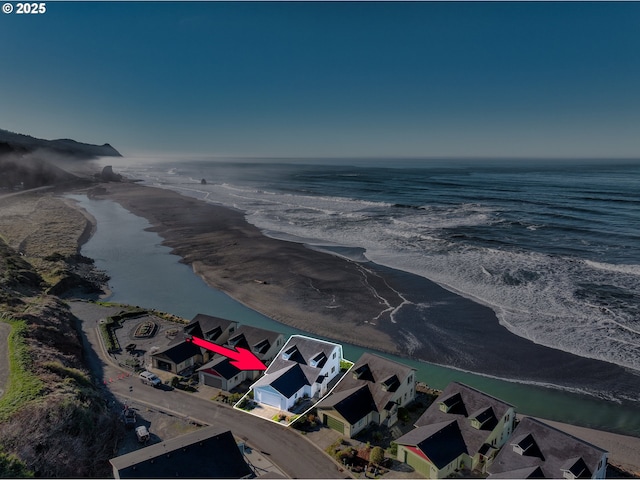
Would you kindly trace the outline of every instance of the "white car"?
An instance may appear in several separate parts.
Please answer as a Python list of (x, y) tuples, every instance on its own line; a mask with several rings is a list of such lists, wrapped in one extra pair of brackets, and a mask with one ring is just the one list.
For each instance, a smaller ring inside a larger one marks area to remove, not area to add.
[(141, 372), (139, 376), (141, 380), (142, 383), (156, 387), (160, 386), (162, 382), (161, 381), (156, 375), (150, 372), (145, 370), (145, 371)]

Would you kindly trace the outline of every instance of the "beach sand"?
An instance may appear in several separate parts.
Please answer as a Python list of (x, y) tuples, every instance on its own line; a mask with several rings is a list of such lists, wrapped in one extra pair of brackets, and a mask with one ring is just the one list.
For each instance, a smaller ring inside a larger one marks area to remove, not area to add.
[[(166, 190), (129, 184), (106, 184), (95, 198), (107, 198), (116, 201), (135, 214), (148, 219), (167, 245), (211, 285), (269, 317), (308, 332), (322, 335), (336, 340), (405, 356), (413, 356), (440, 363), (456, 364), (465, 367), (486, 366), (500, 374), (528, 375), (563, 380), (579, 373), (580, 386), (589, 379), (597, 384), (623, 382), (620, 388), (626, 388), (638, 378), (612, 365), (586, 359), (537, 345), (513, 334), (501, 326), (490, 309), (446, 290), (426, 279), (369, 263), (361, 264), (307, 248), (303, 245), (269, 238), (245, 221), (242, 212), (213, 205)], [(609, 451), (610, 463), (624, 471), (640, 476), (640, 438), (591, 429), (542, 419), (555, 427)], [(427, 298), (432, 306), (425, 321), (406, 324), (399, 318), (392, 322), (390, 311), (404, 301), (397, 292), (401, 287), (403, 297), (410, 301)], [(415, 338), (419, 346), (410, 347), (411, 337)], [(509, 370), (512, 363), (521, 364)]]
[[(212, 206), (167, 191), (128, 184), (109, 184), (92, 189), (98, 196), (118, 201), (134, 213), (147, 218), (178, 254), (184, 257), (212, 286), (228, 293), (252, 307), (278, 320), (309, 332), (318, 331), (330, 338), (404, 355), (408, 352), (406, 344), (394, 334), (394, 326), (387, 313), (377, 320), (375, 326), (363, 323), (388, 307), (376, 296), (384, 294), (394, 306), (402, 301), (385, 282), (391, 285), (403, 283), (406, 298), (427, 294), (435, 297), (453, 295), (434, 284), (402, 278), (403, 273), (370, 265), (360, 265), (307, 249), (301, 245), (269, 239), (245, 222), (241, 213), (225, 208)], [(609, 451), (611, 463), (640, 477), (640, 438), (544, 420), (557, 428)], [(32, 236), (43, 216), (32, 205), (43, 200), (51, 207), (51, 198), (47, 194), (27, 202), (2, 202), (0, 213), (0, 231), (16, 245), (25, 245), (21, 238), (41, 238)], [(58, 208), (55, 213), (58, 222), (63, 222), (78, 244), (85, 242), (95, 227), (95, 219), (81, 214), (71, 208)], [(465, 319), (472, 323), (492, 320), (482, 308), (473, 316), (461, 314), (456, 327), (474, 329), (473, 325), (465, 325)], [(429, 344), (434, 350), (441, 348), (445, 351), (451, 339), (441, 335), (440, 346), (436, 330)], [(460, 302), (460, 297), (455, 296), (447, 301), (456, 303), (463, 313), (472, 306)], [(482, 359), (486, 349), (478, 349), (472, 353)], [(505, 330), (503, 342), (514, 338)], [(373, 269), (373, 273), (363, 272), (362, 267)], [(425, 335), (418, 327), (416, 335)], [(64, 205), (71, 206), (73, 202), (64, 201)], [(24, 225), (32, 225), (26, 232)], [(373, 293), (372, 285), (379, 291)], [(261, 255), (271, 258), (255, 258)]]
[[(136, 215), (146, 218), (168, 246), (211, 286), (224, 292), (250, 307), (280, 322), (311, 333), (376, 350), (502, 378), (554, 384), (581, 390), (610, 393), (617, 397), (640, 395), (640, 375), (612, 364), (579, 356), (542, 346), (512, 333), (502, 326), (491, 309), (447, 290), (425, 278), (370, 263), (359, 263), (308, 248), (301, 244), (268, 238), (245, 220), (242, 212), (214, 205), (167, 190), (126, 183), (108, 183), (97, 188), (93, 194), (98, 198), (108, 198), (119, 203)], [(413, 304), (403, 307), (402, 315), (390, 315), (405, 299)]]

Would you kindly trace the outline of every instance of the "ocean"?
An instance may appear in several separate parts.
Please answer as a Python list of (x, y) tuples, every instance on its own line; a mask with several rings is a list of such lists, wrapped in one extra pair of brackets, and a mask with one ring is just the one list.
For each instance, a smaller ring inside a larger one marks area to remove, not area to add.
[[(147, 184), (167, 188), (209, 202), (245, 211), (246, 219), (271, 237), (301, 242), (360, 262), (367, 259), (378, 264), (422, 276), (494, 310), (501, 324), (515, 334), (551, 348), (640, 370), (640, 161), (550, 160), (310, 160), (246, 159), (230, 161), (186, 158), (131, 158), (120, 161), (108, 160), (118, 172)], [(406, 302), (393, 313), (428, 311), (429, 305)]]

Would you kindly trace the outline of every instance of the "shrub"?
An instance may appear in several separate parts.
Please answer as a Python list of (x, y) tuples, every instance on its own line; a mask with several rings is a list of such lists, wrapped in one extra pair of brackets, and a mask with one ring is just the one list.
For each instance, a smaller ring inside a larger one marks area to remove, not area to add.
[(397, 456), (398, 446), (396, 442), (392, 442), (391, 441), (390, 446), (388, 451), (391, 456)]
[(376, 464), (374, 465), (379, 465), (383, 462), (385, 457), (384, 452), (384, 451), (381, 447), (377, 446), (371, 450), (371, 451), (369, 459), (371, 463)]

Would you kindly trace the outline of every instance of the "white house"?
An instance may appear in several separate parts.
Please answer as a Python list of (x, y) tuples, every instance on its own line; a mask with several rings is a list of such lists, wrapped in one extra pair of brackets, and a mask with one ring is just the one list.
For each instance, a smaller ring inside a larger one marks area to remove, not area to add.
[(333, 343), (294, 334), (288, 341), (267, 369), (264, 376), (252, 385), (255, 401), (285, 411), (291, 410), (295, 404), (305, 398), (313, 398), (320, 399), (327, 393), (329, 382), (340, 373), (340, 362), (342, 358), (342, 346)]

